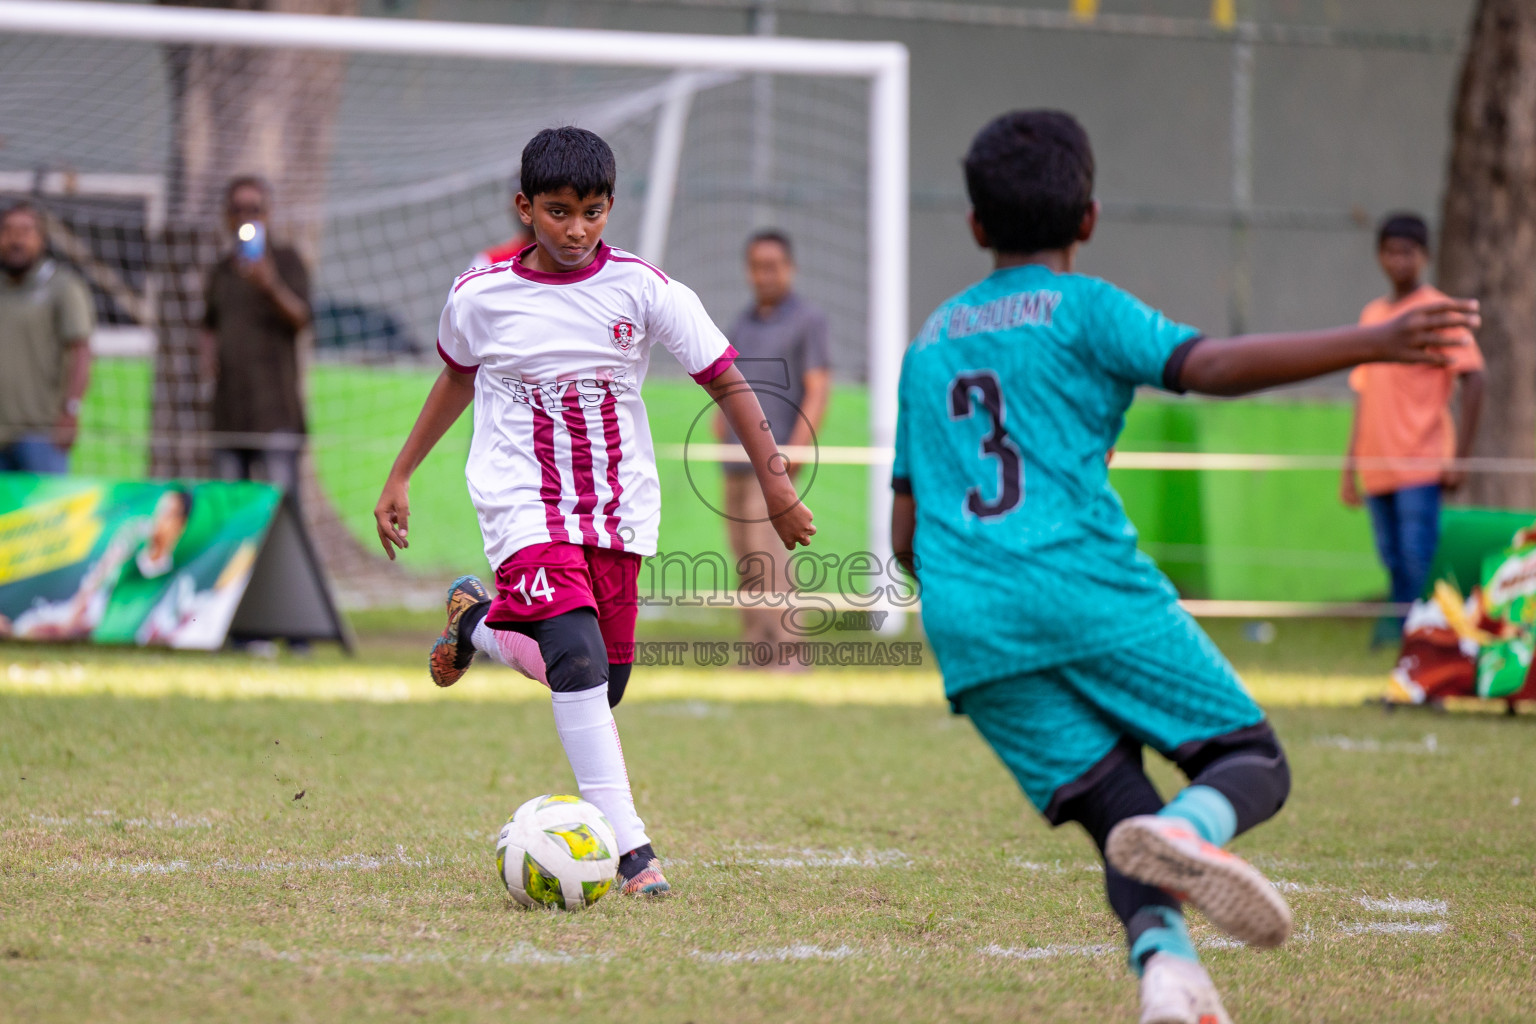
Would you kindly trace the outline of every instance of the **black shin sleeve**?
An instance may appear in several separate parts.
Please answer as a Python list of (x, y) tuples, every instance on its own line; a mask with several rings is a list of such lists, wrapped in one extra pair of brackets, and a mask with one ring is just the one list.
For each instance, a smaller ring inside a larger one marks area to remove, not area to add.
[(579, 608), (548, 619), (530, 623), (518, 631), (525, 632), (539, 644), (550, 689), (555, 692), (574, 692), (594, 688), (607, 682), (609, 669), (606, 650), (595, 612), (589, 608)]
[[(1047, 819), (1056, 824), (1075, 820), (1086, 829), (1102, 853), (1110, 831), (1119, 822), (1131, 816), (1158, 813), (1164, 803), (1143, 771), (1140, 746), (1127, 742), (1117, 747), (1078, 780), (1059, 791), (1046, 812)], [(1125, 876), (1105, 863), (1106, 894), (1113, 910), (1127, 928), (1129, 941), (1133, 943), (1137, 937), (1131, 921), (1137, 912), (1150, 906), (1179, 907), (1179, 902), (1160, 889), (1143, 884)]]
[(608, 665), (608, 700), (610, 708), (616, 707), (622, 699), (629, 680), (633, 664), (627, 663), (610, 663)]
[(1209, 786), (1228, 798), (1236, 812), (1236, 833), (1240, 834), (1274, 816), (1286, 802), (1290, 788), (1290, 773), (1284, 753), (1268, 721), (1212, 739), (1189, 744), (1176, 751), (1176, 763), (1195, 785)]

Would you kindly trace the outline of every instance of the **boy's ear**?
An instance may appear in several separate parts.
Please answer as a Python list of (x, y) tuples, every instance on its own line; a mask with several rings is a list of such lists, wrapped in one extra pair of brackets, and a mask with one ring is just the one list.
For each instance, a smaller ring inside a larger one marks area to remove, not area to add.
[(990, 249), (991, 247), (985, 228), (977, 218), (973, 208), (967, 212), (967, 222), (971, 230), (973, 238), (978, 246), (983, 249)]
[(1094, 199), (1084, 214), (1079, 226), (1076, 241), (1080, 243), (1088, 242), (1094, 232), (1100, 211), (1100, 202)]
[(531, 226), (533, 206), (530, 198), (520, 191), (514, 196), (514, 208), (521, 222), (526, 226)]

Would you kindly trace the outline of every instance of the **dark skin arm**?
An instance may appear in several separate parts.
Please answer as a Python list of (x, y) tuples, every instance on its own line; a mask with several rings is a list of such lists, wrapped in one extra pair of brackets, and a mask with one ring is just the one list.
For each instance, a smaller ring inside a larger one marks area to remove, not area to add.
[(240, 273), (263, 292), (274, 303), (280, 314), (295, 330), (302, 329), (311, 321), (311, 311), (307, 302), (292, 291), (278, 273), (269, 250), (258, 260), (251, 262), (237, 260), (236, 265)]
[[(1456, 458), (1460, 460), (1469, 457), (1478, 426), (1482, 404), (1486, 388), (1486, 379), (1484, 371), (1472, 371), (1459, 375), (1460, 393), (1460, 411), (1457, 434)], [(1466, 481), (1466, 471), (1457, 467), (1450, 467), (1442, 474), (1441, 483), (1444, 490), (1454, 492)]]
[(1235, 396), (1308, 379), (1369, 362), (1417, 363), (1444, 366), (1451, 361), (1446, 349), (1465, 343), (1453, 333), (1456, 329), (1474, 330), (1481, 324), (1475, 300), (1449, 300), (1416, 308), (1383, 323), (1367, 327), (1343, 327), (1304, 332), (1247, 335), (1226, 339), (1205, 339), (1191, 350), (1180, 373), (1180, 385), (1188, 391), (1220, 396)]
[(909, 575), (916, 576), (913, 548), (916, 528), (916, 509), (914, 497), (910, 494), (897, 493), (893, 498), (891, 536), (893, 551), (898, 562)]
[(1357, 476), (1357, 468), (1354, 462), (1358, 440), (1360, 403), (1357, 396), (1353, 405), (1350, 434), (1346, 452), (1345, 464), (1341, 476), (1340, 494), (1341, 500), (1348, 507), (1359, 507), (1362, 503), (1359, 491)]
[(70, 410), (78, 407), (77, 403), (83, 400), (90, 378), (91, 356), (88, 339), (80, 338), (68, 343), (64, 403), (53, 431), (53, 441), (58, 447), (67, 451), (73, 447), (78, 435), (78, 415)]
[(831, 386), (831, 371), (825, 367), (806, 370), (803, 376), (804, 397), (801, 406), (801, 417), (797, 419), (788, 442), (788, 446), (809, 446), (812, 442), (813, 432), (819, 430), (829, 401)]
[(792, 483), (789, 460), (779, 453), (755, 393), (734, 365), (704, 385), (739, 439), (752, 465), (763, 493), (772, 523), (786, 549), (793, 550), (796, 545), (809, 545), (810, 537), (816, 532), (810, 510), (801, 502)]
[(409, 513), (408, 489), (410, 477), (427, 455), (473, 400), (475, 375), (460, 373), (446, 366), (439, 374), (408, 437), (392, 467), (374, 512), (377, 531), (383, 548), (392, 561), (396, 550), (408, 548), (407, 530)]

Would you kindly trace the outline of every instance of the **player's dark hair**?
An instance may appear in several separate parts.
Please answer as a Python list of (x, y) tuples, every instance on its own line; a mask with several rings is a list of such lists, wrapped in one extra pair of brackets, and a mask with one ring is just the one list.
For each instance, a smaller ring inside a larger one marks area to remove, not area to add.
[(1095, 163), (1087, 133), (1071, 114), (1049, 110), (1018, 110), (996, 117), (975, 136), (963, 162), (968, 193), (977, 221), (982, 225), (992, 248), (1000, 252), (1027, 253), (1064, 248), (1076, 241), (1082, 221), (1092, 204)]
[(773, 243), (779, 245), (788, 259), (793, 263), (794, 259), (793, 245), (789, 235), (781, 229), (773, 228), (765, 228), (754, 232), (748, 239), (743, 251), (749, 253), (754, 246), (761, 243)]
[(602, 138), (591, 131), (571, 126), (543, 129), (528, 142), (522, 153), (519, 178), (522, 192), (531, 199), (539, 194), (553, 192), (569, 186), (581, 197), (601, 194), (613, 198), (616, 178), (616, 162), (612, 150)]
[(1416, 214), (1407, 212), (1397, 212), (1388, 215), (1380, 224), (1377, 234), (1377, 242), (1378, 248), (1389, 239), (1398, 238), (1410, 240), (1426, 250), (1429, 246), (1429, 229), (1424, 219)]
[(224, 202), (227, 207), (233, 200), (235, 193), (242, 188), (253, 188), (260, 192), (264, 204), (271, 205), (272, 191), (268, 182), (260, 176), (251, 174), (244, 174), (233, 178), (226, 184), (224, 192)]

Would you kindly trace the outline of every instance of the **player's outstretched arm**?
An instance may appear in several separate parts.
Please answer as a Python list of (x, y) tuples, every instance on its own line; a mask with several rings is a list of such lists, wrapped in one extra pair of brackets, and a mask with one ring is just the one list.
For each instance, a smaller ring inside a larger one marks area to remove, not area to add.
[(915, 499), (910, 493), (896, 493), (893, 497), (891, 521), (891, 541), (894, 554), (898, 562), (909, 575), (916, 577), (915, 556), (913, 552), (916, 527)]
[(1447, 365), (1451, 360), (1446, 350), (1465, 343), (1466, 333), (1481, 326), (1476, 300), (1448, 300), (1418, 307), (1380, 324), (1367, 327), (1344, 327), (1305, 332), (1247, 335), (1225, 339), (1205, 339), (1192, 347), (1179, 374), (1179, 384), (1184, 390), (1219, 396), (1234, 396), (1308, 379), (1364, 363), (1387, 362)]
[(408, 489), (410, 477), (427, 455), (473, 400), (475, 376), (445, 367), (434, 384), (412, 429), (392, 467), (374, 511), (379, 538), (387, 556), (393, 561), (396, 548), (408, 548), (407, 529), (409, 512)]
[(801, 502), (790, 478), (788, 458), (779, 451), (755, 393), (734, 365), (704, 385), (741, 442), (757, 476), (773, 526), (788, 550), (799, 544), (809, 546), (810, 537), (816, 532), (811, 511)]

